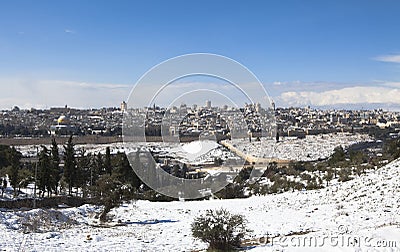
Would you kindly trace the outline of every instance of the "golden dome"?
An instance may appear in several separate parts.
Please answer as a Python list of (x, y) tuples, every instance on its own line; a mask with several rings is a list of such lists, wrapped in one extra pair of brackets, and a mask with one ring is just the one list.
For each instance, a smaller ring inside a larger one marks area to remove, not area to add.
[(68, 117), (67, 117), (63, 115), (61, 115), (57, 120), (58, 124), (68, 124), (69, 122), (69, 121)]

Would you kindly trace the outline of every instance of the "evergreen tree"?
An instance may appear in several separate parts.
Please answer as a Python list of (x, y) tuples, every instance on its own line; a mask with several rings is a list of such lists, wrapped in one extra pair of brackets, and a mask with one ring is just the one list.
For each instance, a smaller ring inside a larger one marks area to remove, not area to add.
[(72, 189), (74, 185), (75, 187), (76, 171), (76, 167), (75, 154), (74, 145), (72, 141), (72, 135), (71, 135), (67, 143), (64, 147), (65, 151), (64, 162), (64, 176), (66, 181), (68, 185), (68, 191), (69, 195), (72, 195)]
[(324, 177), (324, 178), (326, 181), (326, 186), (329, 186), (329, 182), (333, 179), (333, 171), (330, 167), (329, 169), (327, 169), (326, 173)]
[(19, 181), (19, 177), (20, 161), (22, 154), (15, 149), (15, 147), (13, 147), (9, 150), (8, 161), (11, 164), (9, 176), (10, 183), (14, 190), (14, 197), (18, 196), (17, 195), (18, 189), (17, 191)]
[(351, 180), (352, 178), (350, 177), (351, 173), (351, 169), (349, 168), (342, 168), (339, 172), (339, 181), (341, 182), (345, 182)]
[(0, 169), (1, 169), (10, 165), (8, 157), (10, 150), (10, 146), (0, 145)]
[(182, 178), (186, 178), (187, 176), (188, 169), (186, 163), (184, 163), (182, 167)]
[(55, 194), (58, 194), (58, 188), (57, 190), (58, 184), (61, 178), (60, 161), (59, 151), (58, 146), (55, 139), (53, 137), (52, 141), (51, 152), (51, 164), (52, 168), (51, 175), (51, 187)]
[(192, 236), (201, 240), (204, 242), (209, 243), (209, 251), (235, 251), (240, 245), (243, 238), (248, 231), (246, 226), (247, 222), (243, 215), (231, 214), (231, 213), (224, 209), (218, 210), (207, 210), (205, 214), (195, 218), (193, 223), (191, 224)]
[(341, 162), (345, 161), (345, 152), (341, 145), (339, 146), (334, 149), (334, 153), (333, 153), (328, 161), (329, 165), (332, 167), (337, 165)]
[(91, 162), (91, 155), (86, 155), (85, 150), (81, 149), (76, 162), (77, 167), (76, 170), (76, 177), (75, 186), (82, 188), (83, 193), (83, 197), (86, 197), (87, 190), (87, 186), (90, 184), (91, 180), (91, 166), (90, 168)]
[(39, 161), (37, 177), (37, 185), (42, 194), (42, 198), (47, 190), (48, 196), (50, 196), (51, 191), (52, 177), (51, 179), (52, 173), (52, 166), (50, 161), (49, 150), (44, 146), (42, 146), (42, 149), (39, 155)]
[(110, 176), (109, 174), (105, 174), (100, 177), (96, 183), (96, 188), (95, 186), (98, 202), (104, 206), (103, 210), (100, 216), (100, 220), (103, 222), (107, 220), (106, 216), (109, 211), (113, 208), (117, 206), (121, 203), (121, 198), (123, 193), (122, 190), (122, 186), (121, 182), (117, 180), (114, 176)]
[(126, 183), (129, 183), (132, 187), (137, 189), (140, 187), (141, 183), (140, 179), (139, 178), (134, 171), (131, 166), (128, 159), (126, 154), (124, 153), (120, 153), (121, 161), (120, 162), (120, 172), (121, 176), (120, 180)]
[(103, 157), (101, 153), (98, 153), (96, 161), (96, 175), (99, 176), (103, 174), (104, 174), (104, 166)]
[(104, 164), (107, 175), (108, 173), (111, 177), (112, 173), (111, 156), (110, 151), (110, 147), (106, 147), (105, 161)]

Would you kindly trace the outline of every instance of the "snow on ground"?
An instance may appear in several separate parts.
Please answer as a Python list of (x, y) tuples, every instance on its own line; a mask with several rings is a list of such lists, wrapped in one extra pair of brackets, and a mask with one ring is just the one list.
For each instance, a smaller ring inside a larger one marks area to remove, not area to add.
[[(111, 154), (115, 154), (119, 152), (125, 152), (136, 151), (138, 147), (141, 148), (150, 149), (158, 153), (165, 154), (174, 157), (191, 164), (195, 164), (214, 163), (214, 157), (219, 157), (223, 159), (226, 157), (234, 157), (234, 154), (224, 149), (221, 145), (214, 141), (206, 140), (199, 141), (195, 141), (188, 143), (153, 142), (133, 143), (129, 143), (128, 149), (125, 149), (124, 143), (98, 144), (94, 144), (76, 145), (75, 148), (78, 151), (84, 149), (86, 153), (95, 154), (100, 153), (104, 155), (108, 146)], [(23, 146), (16, 146), (16, 149), (21, 152), (24, 157), (35, 157), (37, 154), (36, 146), (32, 145), (27, 145)], [(59, 149), (62, 153), (64, 150), (62, 145), (58, 145)], [(50, 150), (50, 144), (45, 146)], [(41, 149), (39, 146), (39, 152)]]
[[(344, 183), (336, 183), (322, 190), (289, 192), (275, 195), (255, 196), (245, 199), (194, 201), (159, 202), (139, 201), (132, 204), (126, 204), (111, 211), (115, 220), (121, 220), (129, 225), (106, 228), (99, 228), (88, 225), (93, 219), (94, 212), (99, 211), (96, 207), (87, 205), (77, 208), (61, 209), (59, 214), (54, 213), (47, 215), (51, 223), (70, 220), (70, 225), (65, 227), (61, 225), (56, 229), (48, 227), (45, 233), (23, 233), (23, 219), (43, 210), (17, 211), (0, 211), (0, 250), (9, 251), (19, 250), (32, 251), (53, 250), (78, 251), (107, 251), (111, 250), (134, 251), (193, 251), (205, 249), (207, 245), (192, 238), (190, 230), (190, 225), (195, 217), (209, 209), (225, 208), (233, 213), (243, 214), (248, 219), (248, 227), (254, 231), (246, 237), (258, 242), (261, 237), (275, 237), (272, 244), (254, 246), (250, 251), (357, 251), (359, 243), (362, 250), (380, 248), (376, 251), (400, 251), (400, 246), (400, 159), (377, 170)], [(339, 240), (352, 241), (352, 244), (338, 242), (334, 242)], [(382, 245), (392, 246), (382, 250)], [(324, 240), (324, 247), (319, 247)], [(300, 236), (299, 232), (307, 233)], [(309, 240), (313, 241), (310, 247)], [(89, 234), (91, 239), (86, 239)]]
[[(115, 154), (119, 152), (123, 152), (124, 150), (124, 144), (119, 142), (120, 143), (100, 144), (83, 144), (75, 145), (75, 149), (79, 150), (84, 149), (87, 153), (96, 154), (100, 153), (105, 154), (106, 150), (106, 147), (110, 147), (110, 150), (111, 154)], [(41, 151), (41, 147), (42, 145), (19, 145), (21, 146), (15, 146), (16, 149), (21, 152), (23, 156), (28, 157), (35, 157), (37, 156), (37, 152), (36, 148), (38, 147), (38, 151)], [(64, 151), (63, 145), (59, 143), (58, 147), (60, 152)], [(50, 150), (51, 146), (49, 143), (48, 145), (43, 145)]]
[(195, 141), (188, 143), (182, 144), (178, 146), (171, 149), (171, 152), (182, 158), (186, 161), (190, 162), (194, 162), (202, 156), (219, 147), (220, 145), (214, 141), (207, 140), (205, 141)]
[(308, 135), (304, 139), (300, 139), (289, 137), (281, 137), (278, 143), (274, 140), (270, 140), (263, 138), (259, 141), (253, 141), (251, 142), (247, 139), (235, 139), (226, 142), (233, 144), (237, 148), (244, 153), (250, 154), (253, 156), (263, 158), (274, 158), (286, 160), (310, 161), (328, 157), (333, 153), (334, 148), (340, 145), (344, 148), (356, 143), (363, 142), (374, 141), (370, 136), (363, 134), (337, 133), (330, 133), (332, 134)]

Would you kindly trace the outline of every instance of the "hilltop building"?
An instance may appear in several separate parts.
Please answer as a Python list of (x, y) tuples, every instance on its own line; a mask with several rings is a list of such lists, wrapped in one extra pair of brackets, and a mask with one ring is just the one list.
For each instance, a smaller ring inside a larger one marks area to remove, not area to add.
[(75, 126), (70, 124), (70, 118), (64, 115), (61, 115), (57, 120), (57, 124), (55, 125), (51, 125), (50, 128), (50, 134), (53, 135), (68, 135), (76, 133), (77, 130)]

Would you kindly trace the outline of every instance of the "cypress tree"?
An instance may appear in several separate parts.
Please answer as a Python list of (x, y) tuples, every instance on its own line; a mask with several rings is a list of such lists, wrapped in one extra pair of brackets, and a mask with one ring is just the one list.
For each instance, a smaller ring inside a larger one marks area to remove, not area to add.
[(105, 161), (104, 165), (106, 170), (106, 173), (110, 175), (111, 177), (112, 173), (111, 156), (110, 151), (110, 147), (106, 147)]
[(103, 157), (101, 153), (98, 153), (96, 161), (96, 171), (97, 169), (96, 173), (98, 173), (95, 175), (99, 176), (103, 174), (104, 174), (104, 166)]
[(64, 176), (66, 181), (68, 185), (68, 191), (69, 195), (72, 195), (72, 188), (75, 184), (76, 174), (76, 169), (75, 154), (74, 145), (72, 141), (72, 135), (71, 135), (67, 143), (64, 147), (65, 151), (64, 162)]
[(39, 190), (42, 192), (42, 198), (47, 190), (49, 196), (51, 192), (51, 186), (52, 182), (51, 179), (52, 171), (52, 167), (50, 161), (49, 150), (44, 146), (42, 146), (42, 149), (39, 155), (38, 175), (37, 182)]
[(86, 151), (83, 149), (81, 149), (76, 162), (77, 167), (76, 170), (76, 178), (75, 185), (82, 188), (83, 196), (84, 197), (86, 197), (87, 190), (88, 188), (86, 187), (90, 184), (91, 176), (91, 170), (90, 165), (91, 165), (90, 161), (91, 157), (90, 154), (86, 155)]
[(53, 137), (52, 141), (51, 152), (51, 164), (52, 168), (51, 181), (51, 187), (55, 194), (58, 194), (58, 182), (59, 182), (61, 178), (60, 161), (59, 151), (58, 146), (55, 139)]

